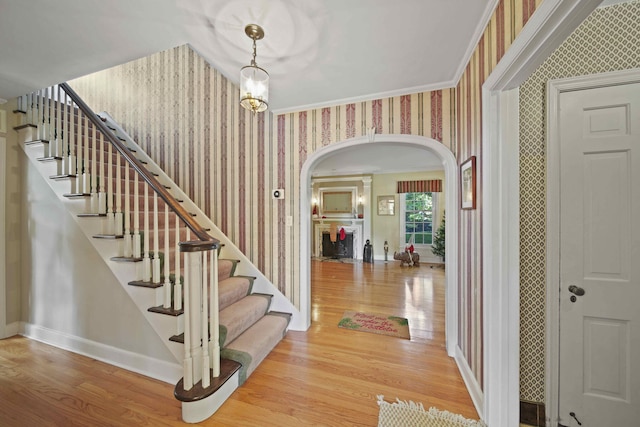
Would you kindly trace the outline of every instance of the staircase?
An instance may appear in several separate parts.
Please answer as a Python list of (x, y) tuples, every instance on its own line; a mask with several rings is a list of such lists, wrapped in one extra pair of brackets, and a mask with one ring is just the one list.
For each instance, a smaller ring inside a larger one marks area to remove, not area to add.
[[(96, 115), (65, 83), (23, 96), (24, 111), (17, 111), (23, 124), (15, 128), (25, 151), (34, 164), (53, 163), (56, 173), (45, 177), (58, 184), (51, 185), (60, 200), (73, 200), (77, 205), (69, 209), (88, 221), (98, 221), (103, 232), (90, 235), (97, 251), (111, 251), (105, 261), (155, 330), (183, 366), (184, 376), (176, 385), (174, 395), (182, 404), (184, 422), (199, 422), (211, 416), (237, 387), (243, 383), (284, 336), (296, 311), (289, 301), (275, 288), (172, 181), (106, 113)], [(61, 190), (60, 181), (68, 182), (68, 189)], [(122, 270), (122, 264), (136, 266)], [(81, 252), (74, 261), (82, 262)]]

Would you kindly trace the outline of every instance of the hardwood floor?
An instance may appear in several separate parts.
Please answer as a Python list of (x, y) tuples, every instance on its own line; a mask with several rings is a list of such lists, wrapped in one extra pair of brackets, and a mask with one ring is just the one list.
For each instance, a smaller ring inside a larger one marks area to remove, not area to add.
[[(418, 268), (400, 267), (397, 261), (387, 263), (357, 264), (312, 261), (312, 325), (308, 332), (289, 331), (285, 338), (214, 416), (200, 425), (209, 426), (377, 426), (377, 395), (382, 394), (386, 400), (411, 400), (473, 418), (477, 415), (454, 361), (447, 356), (444, 346), (444, 271), (424, 265)], [(187, 425), (180, 421), (180, 403), (173, 398), (173, 386), (84, 357), (20, 337), (0, 340), (0, 426), (140, 426)], [(365, 311), (408, 317), (412, 340), (340, 329), (336, 326), (345, 310)]]

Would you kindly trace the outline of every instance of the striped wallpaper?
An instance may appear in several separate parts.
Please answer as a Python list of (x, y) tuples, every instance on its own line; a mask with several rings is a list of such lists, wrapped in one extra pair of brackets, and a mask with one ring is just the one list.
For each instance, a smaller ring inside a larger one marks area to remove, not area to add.
[[(300, 172), (305, 160), (319, 148), (356, 136), (365, 135), (368, 128), (375, 127), (377, 133), (422, 135), (440, 141), (454, 152), (459, 164), (473, 155), (481, 157), (481, 85), (542, 0), (501, 0), (477, 46), (457, 87), (284, 114), (275, 116), (264, 113), (253, 116), (240, 108), (236, 87), (188, 47), (182, 46), (73, 81), (71, 85), (95, 111), (108, 111), (143, 147), (290, 300), (299, 305), (299, 212)], [(482, 358), (482, 250), (482, 188), (479, 184), (477, 210), (460, 212), (459, 271), (459, 346), (479, 384), (483, 385)], [(271, 200), (270, 189), (285, 188), (285, 200)], [(293, 217), (293, 227), (286, 227), (286, 216)], [(483, 174), (479, 160), (477, 175)]]
[[(107, 111), (180, 186), (240, 249), (269, 277), (279, 260), (271, 257), (271, 245), (275, 239), (270, 225), (278, 209), (270, 197), (270, 189), (275, 187), (276, 177), (272, 173), (271, 161), (276, 155), (269, 145), (270, 122), (263, 113), (254, 116), (239, 106), (238, 89), (187, 46), (182, 46), (72, 81), (71, 85), (95, 111)], [(275, 281), (284, 289), (284, 282)]]

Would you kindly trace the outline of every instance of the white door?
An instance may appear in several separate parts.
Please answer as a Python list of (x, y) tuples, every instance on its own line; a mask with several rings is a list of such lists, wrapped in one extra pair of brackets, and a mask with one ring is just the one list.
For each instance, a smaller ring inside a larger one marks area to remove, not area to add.
[(625, 427), (640, 426), (640, 83), (629, 84), (561, 93), (560, 99), (560, 308), (559, 425), (590, 427)]

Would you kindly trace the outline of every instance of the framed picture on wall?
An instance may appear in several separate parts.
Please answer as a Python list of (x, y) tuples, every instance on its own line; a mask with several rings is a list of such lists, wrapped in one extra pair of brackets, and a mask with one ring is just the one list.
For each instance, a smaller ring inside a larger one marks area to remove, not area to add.
[(461, 199), (461, 209), (476, 209), (476, 156), (472, 156), (460, 165), (460, 183), (461, 187), (460, 191)]
[(395, 196), (392, 195), (388, 196), (378, 196), (377, 203), (378, 215), (383, 216), (391, 216), (395, 215)]

